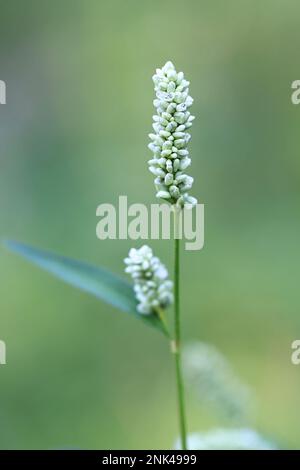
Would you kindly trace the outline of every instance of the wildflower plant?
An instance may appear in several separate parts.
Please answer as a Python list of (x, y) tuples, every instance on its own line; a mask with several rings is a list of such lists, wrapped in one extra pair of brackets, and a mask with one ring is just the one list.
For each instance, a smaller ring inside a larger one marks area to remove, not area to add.
[[(194, 445), (203, 448), (207, 445), (216, 447), (220, 441), (226, 448), (237, 443), (239, 448), (247, 446), (250, 438), (251, 445), (260, 444), (255, 435), (243, 431), (232, 434), (222, 434), (187, 439), (181, 357), (180, 278), (180, 252), (179, 227), (182, 208), (191, 208), (197, 204), (197, 200), (189, 194), (193, 183), (193, 178), (185, 172), (191, 164), (188, 147), (191, 136), (189, 132), (194, 118), (189, 111), (193, 101), (189, 94), (189, 83), (185, 78), (183, 72), (177, 72), (173, 64), (168, 61), (161, 69), (157, 69), (153, 79), (156, 96), (154, 103), (157, 112), (153, 117), (153, 131), (150, 135), (151, 140), (149, 147), (153, 154), (152, 159), (148, 162), (150, 171), (155, 177), (156, 197), (172, 205), (174, 217), (174, 279), (170, 281), (168, 271), (149, 246), (145, 245), (140, 248), (132, 248), (125, 260), (125, 271), (131, 278), (131, 283), (104, 268), (42, 250), (14, 241), (6, 241), (6, 246), (11, 250), (21, 255), (31, 262), (62, 280), (110, 304), (119, 310), (129, 313), (149, 325), (159, 330), (171, 343), (171, 350), (174, 356), (177, 392), (180, 433), (180, 440), (177, 446), (184, 450)], [(166, 309), (174, 303), (173, 329), (167, 320)], [(214, 386), (219, 386), (218, 377), (214, 376)]]

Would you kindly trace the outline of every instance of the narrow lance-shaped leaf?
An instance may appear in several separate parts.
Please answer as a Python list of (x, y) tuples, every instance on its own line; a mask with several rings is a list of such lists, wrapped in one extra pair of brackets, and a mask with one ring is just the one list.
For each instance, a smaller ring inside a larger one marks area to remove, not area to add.
[(137, 304), (132, 286), (127, 282), (121, 278), (101, 267), (96, 266), (77, 260), (32, 247), (28, 245), (14, 241), (6, 241), (4, 245), (12, 251), (19, 254), (34, 264), (69, 284), (97, 297), (123, 311), (130, 313), (143, 320), (150, 325), (160, 329), (164, 334), (169, 335), (165, 327), (159, 318), (155, 314), (147, 315), (142, 315), (137, 312), (136, 308)]

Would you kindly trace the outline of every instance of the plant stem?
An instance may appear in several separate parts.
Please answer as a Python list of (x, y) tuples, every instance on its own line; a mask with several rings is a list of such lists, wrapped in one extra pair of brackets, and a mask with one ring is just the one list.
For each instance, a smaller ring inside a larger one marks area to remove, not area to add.
[(186, 421), (185, 416), (184, 393), (181, 362), (181, 338), (180, 315), (180, 293), (179, 289), (180, 273), (180, 250), (179, 227), (179, 218), (180, 214), (175, 208), (174, 213), (174, 247), (175, 249), (174, 256), (174, 323), (175, 339), (172, 351), (174, 354), (175, 359), (176, 375), (177, 388), (178, 404), (179, 419), (181, 443), (182, 450), (187, 450), (186, 435)]

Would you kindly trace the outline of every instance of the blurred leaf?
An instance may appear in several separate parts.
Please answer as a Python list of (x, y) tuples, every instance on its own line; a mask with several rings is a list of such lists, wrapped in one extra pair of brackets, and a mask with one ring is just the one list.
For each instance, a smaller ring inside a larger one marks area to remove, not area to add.
[(14, 241), (6, 241), (5, 246), (14, 252), (19, 254), (36, 265), (69, 284), (93, 295), (121, 310), (130, 313), (143, 320), (150, 325), (160, 329), (164, 334), (168, 335), (167, 330), (159, 318), (155, 315), (142, 315), (137, 312), (136, 307), (136, 301), (132, 286), (121, 278), (110, 272), (102, 268), (90, 264), (42, 250)]

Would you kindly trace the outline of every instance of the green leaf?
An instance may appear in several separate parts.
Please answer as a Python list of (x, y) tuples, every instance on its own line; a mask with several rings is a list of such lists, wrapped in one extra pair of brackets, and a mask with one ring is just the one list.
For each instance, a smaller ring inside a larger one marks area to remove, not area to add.
[(159, 329), (168, 336), (167, 330), (163, 323), (157, 315), (142, 315), (138, 313), (136, 308), (137, 304), (132, 286), (126, 281), (112, 273), (102, 268), (70, 258), (62, 256), (46, 251), (34, 248), (28, 245), (14, 241), (6, 241), (5, 246), (12, 251), (21, 255), (34, 264), (69, 284), (95, 296), (121, 310), (132, 314), (150, 325)]

